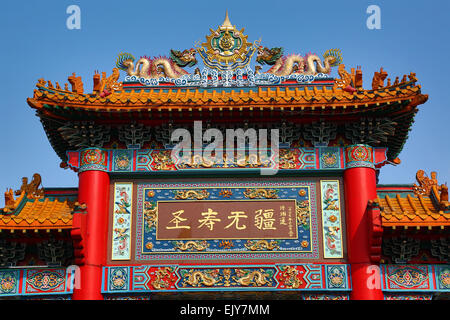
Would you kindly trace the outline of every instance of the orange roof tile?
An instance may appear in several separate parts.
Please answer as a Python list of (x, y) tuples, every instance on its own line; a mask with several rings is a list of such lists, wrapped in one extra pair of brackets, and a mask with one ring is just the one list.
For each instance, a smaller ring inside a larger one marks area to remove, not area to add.
[(414, 184), (409, 193), (396, 193), (394, 198), (386, 194), (383, 196), (378, 195), (375, 201), (380, 206), (381, 210), (382, 226), (386, 227), (407, 226), (427, 226), (431, 227), (436, 226), (450, 226), (450, 205), (448, 201), (448, 189), (446, 185), (438, 186), (437, 175), (436, 171), (431, 173), (431, 178), (426, 177), (424, 170), (419, 170), (416, 175), (419, 185)]
[(88, 111), (118, 111), (126, 106), (127, 110), (143, 109), (157, 106), (166, 109), (172, 107), (189, 107), (193, 105), (215, 107), (226, 105), (232, 108), (249, 107), (248, 101), (252, 101), (252, 106), (258, 105), (269, 108), (286, 105), (290, 107), (305, 107), (323, 106), (346, 107), (357, 106), (366, 107), (386, 103), (410, 100), (418, 100), (417, 104), (425, 102), (429, 96), (420, 94), (420, 85), (411, 82), (402, 84), (402, 88), (397, 87), (385, 88), (378, 90), (367, 90), (351, 93), (338, 88), (327, 89), (325, 84), (320, 91), (315, 86), (313, 91), (306, 86), (302, 88), (257, 88), (244, 91), (242, 88), (234, 88), (229, 92), (222, 89), (197, 89), (193, 90), (180, 88), (168, 89), (162, 89), (154, 88), (137, 90), (133, 89), (116, 91), (107, 97), (93, 96), (89, 94), (80, 94), (46, 87), (38, 83), (33, 98), (28, 99), (29, 105), (40, 110), (44, 105), (51, 106), (57, 105), (64, 108), (81, 108)]
[(66, 200), (62, 202), (57, 199), (51, 200), (49, 198), (39, 199), (27, 199), (26, 197), (21, 201), (25, 202), (23, 206), (18, 208), (10, 214), (0, 214), (0, 229), (66, 229), (72, 227), (72, 213), (71, 204)]
[(386, 227), (391, 226), (450, 226), (450, 212), (443, 211), (436, 207), (432, 200), (429, 196), (424, 196), (420, 195), (416, 197), (408, 194), (406, 197), (402, 197), (398, 193), (395, 198), (392, 198), (387, 195), (381, 198), (377, 196), (376, 203), (377, 201), (382, 209), (381, 213), (382, 219), (382, 226)]
[[(67, 229), (72, 227), (72, 210), (74, 203), (66, 199), (62, 201), (55, 197), (45, 197), (43, 188), (39, 189), (41, 182), (41, 176), (37, 173), (33, 175), (33, 180), (29, 183), (26, 177), (22, 178), (22, 185), (20, 189), (14, 193), (11, 188), (5, 192), (5, 207), (0, 210), (0, 229), (8, 229), (12, 230), (17, 229)], [(14, 194), (18, 195), (18, 199), (14, 199)]]

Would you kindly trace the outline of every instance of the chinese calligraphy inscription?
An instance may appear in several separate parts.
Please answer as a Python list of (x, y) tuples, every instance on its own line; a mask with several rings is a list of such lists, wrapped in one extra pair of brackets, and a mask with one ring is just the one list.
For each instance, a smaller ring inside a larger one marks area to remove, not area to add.
[(158, 219), (156, 239), (161, 240), (236, 239), (297, 239), (296, 200), (219, 200), (217, 201), (158, 201), (157, 205)]

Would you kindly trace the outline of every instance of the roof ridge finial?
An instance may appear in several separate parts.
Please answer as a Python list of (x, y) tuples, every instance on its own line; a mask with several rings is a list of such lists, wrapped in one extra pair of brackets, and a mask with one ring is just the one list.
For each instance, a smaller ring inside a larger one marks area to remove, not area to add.
[(230, 21), (228, 13), (228, 11), (226, 8), (226, 14), (225, 19), (224, 21), (220, 27), (220, 29), (233, 29), (233, 27)]

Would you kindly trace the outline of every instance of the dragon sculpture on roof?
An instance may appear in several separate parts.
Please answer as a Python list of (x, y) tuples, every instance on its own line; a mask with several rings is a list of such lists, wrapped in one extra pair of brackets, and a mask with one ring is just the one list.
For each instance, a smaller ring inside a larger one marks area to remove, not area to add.
[(170, 54), (170, 58), (166, 57), (160, 57), (150, 58), (145, 56), (140, 58), (135, 64), (135, 58), (132, 54), (126, 53), (120, 53), (115, 65), (121, 70), (126, 71), (129, 76), (135, 76), (147, 79), (163, 77), (174, 78), (178, 78), (189, 73), (182, 68), (187, 67), (191, 67), (197, 64), (196, 55), (196, 49), (187, 49), (181, 52), (176, 50), (171, 50)]
[(298, 54), (294, 54), (283, 56), (283, 48), (277, 47), (270, 49), (270, 48), (259, 46), (256, 61), (262, 65), (266, 64), (272, 66), (269, 70), (265, 72), (279, 76), (287, 76), (291, 74), (296, 74), (315, 75), (319, 73), (327, 74), (331, 72), (331, 67), (338, 66), (342, 61), (342, 56), (339, 49), (331, 49), (326, 51), (323, 56), (323, 65), (320, 58), (314, 54), (309, 54), (305, 56), (302, 56)]
[[(216, 30), (210, 29), (211, 33), (207, 35), (204, 43), (196, 44), (196, 48), (187, 49), (183, 51), (171, 50), (169, 57), (164, 56), (151, 58), (143, 55), (138, 60), (130, 53), (121, 53), (118, 57), (116, 63), (117, 68), (126, 72), (128, 76), (142, 79), (156, 79), (156, 81), (148, 81), (153, 84), (158, 83), (159, 79), (163, 78), (170, 82), (175, 82), (167, 79), (182, 79), (191, 84), (200, 82), (205, 83), (212, 83), (219, 82), (228, 84), (234, 81), (243, 81), (237, 75), (234, 79), (229, 73), (235, 73), (239, 69), (244, 72), (248, 72), (249, 65), (253, 56), (257, 53), (256, 62), (261, 65), (256, 66), (254, 74), (270, 74), (276, 76), (269, 79), (285, 77), (291, 75), (298, 76), (299, 81), (304, 81), (302, 75), (311, 80), (318, 76), (330, 74), (331, 68), (342, 64), (342, 56), (339, 49), (331, 49), (326, 51), (322, 57), (310, 53), (305, 55), (295, 54), (284, 55), (282, 47), (269, 48), (260, 45), (261, 40), (249, 43), (243, 29), (239, 30), (230, 22), (227, 11), (224, 22)], [(183, 69), (197, 64), (196, 53), (203, 61), (205, 68), (202, 72), (198, 67), (192, 74)], [(269, 64), (270, 68), (265, 72), (261, 72), (262, 66)], [(258, 78), (260, 82), (267, 77), (263, 76)], [(215, 73), (224, 73), (216, 77)], [(250, 76), (248, 81), (254, 81)]]

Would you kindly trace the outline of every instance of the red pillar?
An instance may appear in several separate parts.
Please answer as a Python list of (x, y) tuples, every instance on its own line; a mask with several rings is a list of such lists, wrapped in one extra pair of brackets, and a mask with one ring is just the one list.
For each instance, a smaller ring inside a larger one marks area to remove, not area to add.
[(351, 267), (352, 289), (350, 296), (351, 300), (383, 300), (383, 294), (380, 287), (379, 271), (378, 266), (374, 267), (370, 260), (369, 233), (369, 224), (367, 210), (368, 201), (376, 198), (376, 178), (375, 169), (368, 167), (354, 167), (344, 170), (344, 182), (347, 224), (347, 239), (348, 257)]
[(86, 210), (87, 212), (85, 230), (81, 230), (85, 246), (85, 256), (84, 263), (80, 268), (80, 288), (75, 288), (72, 299), (77, 300), (104, 300), (101, 293), (102, 273), (102, 267), (106, 262), (106, 254), (109, 194), (109, 184), (110, 182), (108, 173), (97, 170), (91, 171), (84, 171), (79, 174), (78, 202), (87, 206)]

